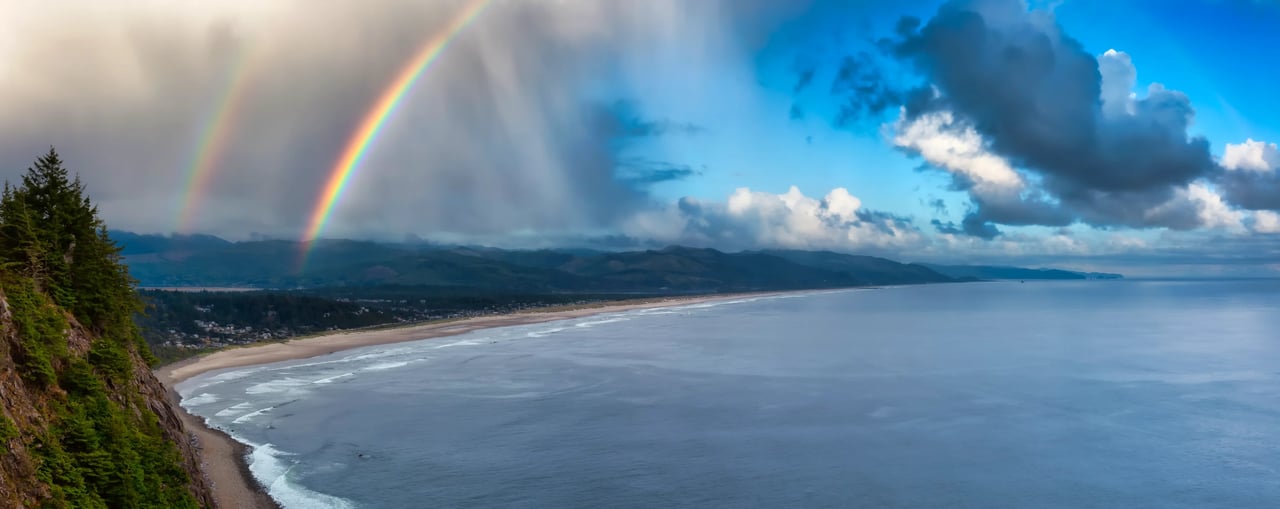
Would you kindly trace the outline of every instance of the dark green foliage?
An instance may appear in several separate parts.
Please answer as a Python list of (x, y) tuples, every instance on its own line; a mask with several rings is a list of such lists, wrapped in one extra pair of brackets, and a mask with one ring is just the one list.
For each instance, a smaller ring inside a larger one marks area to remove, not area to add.
[[(151, 360), (131, 316), (141, 308), (127, 270), (120, 262), (119, 248), (112, 242), (78, 178), (71, 178), (54, 151), (38, 160), (16, 188), (6, 184), (0, 204), (0, 285), (12, 312), (17, 347), (12, 351), (25, 381), (39, 389), (48, 389), (49, 428), (32, 432), (29, 447), (37, 461), (37, 479), (49, 486), (52, 498), (42, 501), (40, 507), (93, 508), (196, 507), (177, 449), (166, 440), (155, 416), (134, 386), (135, 355)], [(69, 316), (88, 330), (88, 355), (70, 351), (67, 336), (74, 331)]]
[(145, 323), (189, 333), (204, 332), (195, 321), (214, 322), (264, 330), (286, 329), (302, 333), (337, 328), (355, 328), (394, 322), (395, 316), (385, 310), (356, 303), (286, 292), (182, 292), (142, 290), (141, 294), (149, 306)]
[(159, 364), (166, 364), (175, 362), (195, 356), (203, 352), (203, 351), (186, 348), (172, 346), (168, 346), (161, 344), (156, 344), (149, 347), (154, 357)]
[(91, 365), (82, 359), (76, 358), (69, 361), (68, 366), (61, 375), (59, 385), (71, 394), (80, 396), (96, 394), (104, 390), (102, 380), (95, 374)]
[(0, 413), (0, 443), (9, 441), (16, 438), (20, 435), (19, 431), (7, 415)]
[(11, 276), (4, 283), (4, 290), (11, 308), (13, 319), (19, 338), (18, 348), (13, 357), (21, 369), (23, 378), (42, 387), (49, 386), (56, 377), (52, 359), (66, 355), (66, 344), (62, 333), (66, 326), (66, 322), (58, 312), (47, 305), (28, 279), (21, 279)]
[(132, 372), (133, 368), (128, 352), (123, 345), (112, 340), (101, 340), (94, 343), (89, 352), (88, 358), (91, 365), (110, 380), (116, 383), (124, 383), (129, 377)]

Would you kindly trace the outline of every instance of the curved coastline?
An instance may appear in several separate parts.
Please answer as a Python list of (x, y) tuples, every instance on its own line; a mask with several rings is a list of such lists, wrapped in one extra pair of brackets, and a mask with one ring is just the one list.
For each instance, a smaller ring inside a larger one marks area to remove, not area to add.
[(218, 351), (155, 368), (155, 374), (168, 390), (170, 401), (198, 445), (203, 471), (214, 490), (215, 501), (221, 508), (253, 508), (276, 509), (280, 506), (250, 472), (248, 457), (252, 449), (223, 432), (207, 426), (203, 418), (190, 413), (181, 404), (181, 397), (175, 389), (179, 383), (207, 372), (309, 358), (355, 348), (448, 337), (479, 330), (541, 323), (587, 317), (600, 314), (770, 296), (788, 293), (808, 293), (814, 290), (796, 292), (761, 292), (638, 299), (469, 318), (371, 330), (341, 331), (277, 343), (269, 343)]

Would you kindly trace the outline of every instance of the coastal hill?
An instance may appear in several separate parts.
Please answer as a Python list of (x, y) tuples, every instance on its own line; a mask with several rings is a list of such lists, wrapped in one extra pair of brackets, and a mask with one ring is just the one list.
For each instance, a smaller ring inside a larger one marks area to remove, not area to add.
[(0, 441), (5, 447), (0, 459), (0, 507), (145, 508), (212, 507), (211, 491), (201, 474), (196, 449), (149, 366), (154, 360), (131, 318), (139, 303), (117, 251), (77, 178), (71, 179), (52, 150), (31, 168), (16, 187), (6, 187), (0, 206), (0, 354)]
[(321, 240), (315, 245), (304, 271), (298, 271), (298, 255), (302, 247), (296, 242), (279, 240), (232, 242), (208, 235), (148, 235), (112, 231), (133, 274), (145, 287), (240, 287), (280, 289), (377, 286), (382, 285), (482, 289), (530, 293), (567, 292), (694, 293), (932, 283), (1005, 279), (1089, 279), (1120, 278), (1119, 274), (1085, 273), (1056, 269), (1028, 269), (1013, 267), (904, 263), (883, 258), (822, 251), (769, 250), (728, 253), (712, 249), (672, 246), (655, 250), (612, 252), (578, 249), (507, 250), (489, 247), (400, 244), (345, 240)]
[(122, 232), (112, 234), (118, 239), (129, 267), (142, 286), (159, 287), (187, 286), (237, 286), (276, 289), (391, 285), (505, 290), (531, 293), (564, 292), (693, 293), (845, 287), (873, 285), (940, 283), (960, 280), (922, 266), (878, 258), (825, 252), (775, 251), (727, 253), (711, 249), (674, 246), (656, 250), (613, 252), (578, 250), (511, 250), (457, 246), (422, 246), (341, 240), (318, 242), (304, 272), (297, 272), (299, 244), (285, 241), (218, 242), (207, 237), (139, 235)]
[(1060, 269), (1044, 268), (1033, 269), (1016, 267), (1002, 266), (970, 265), (948, 265), (924, 264), (925, 267), (954, 278), (969, 278), (985, 280), (1074, 280), (1097, 279), (1122, 279), (1123, 275), (1112, 273), (1090, 272), (1079, 272)]

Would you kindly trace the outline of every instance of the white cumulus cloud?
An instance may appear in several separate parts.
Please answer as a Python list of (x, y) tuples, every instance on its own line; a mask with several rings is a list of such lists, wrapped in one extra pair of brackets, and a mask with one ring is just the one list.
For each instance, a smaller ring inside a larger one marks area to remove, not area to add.
[(926, 241), (919, 230), (907, 219), (864, 208), (860, 199), (843, 188), (833, 189), (821, 198), (807, 196), (793, 185), (786, 193), (776, 194), (743, 188), (736, 189), (723, 203), (686, 198), (667, 208), (639, 213), (622, 228), (628, 235), (662, 242), (726, 247), (742, 249), (763, 248), (825, 249), (845, 251), (872, 251), (898, 249), (918, 245)]
[(1280, 233), (1280, 214), (1272, 211), (1263, 210), (1253, 212), (1252, 231), (1259, 233)]
[(1100, 98), (1103, 104), (1103, 113), (1108, 116), (1132, 115), (1134, 112), (1136, 97), (1132, 90), (1136, 84), (1136, 69), (1128, 53), (1110, 49), (1098, 58), (1099, 69), (1101, 76), (1101, 87)]
[(1221, 228), (1238, 231), (1243, 229), (1244, 213), (1234, 209), (1224, 201), (1221, 195), (1203, 183), (1195, 182), (1183, 188), (1177, 189), (1169, 200), (1146, 211), (1146, 219), (1154, 223), (1185, 224), (1203, 228)]
[(981, 136), (972, 127), (958, 123), (950, 111), (932, 112), (910, 120), (903, 109), (893, 127), (893, 144), (917, 153), (932, 165), (961, 176), (972, 182), (974, 191), (981, 194), (1016, 192), (1024, 187), (1023, 179), (1005, 159), (986, 150)]
[(1251, 138), (1240, 144), (1226, 144), (1223, 157), (1220, 162), (1223, 167), (1229, 170), (1247, 170), (1263, 172), (1273, 172), (1280, 167), (1280, 150), (1275, 143), (1268, 143), (1261, 141), (1256, 141)]

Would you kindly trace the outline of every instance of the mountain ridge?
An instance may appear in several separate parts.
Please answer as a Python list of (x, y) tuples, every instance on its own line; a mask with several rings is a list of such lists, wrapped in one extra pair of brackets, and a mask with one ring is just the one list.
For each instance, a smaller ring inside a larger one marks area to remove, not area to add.
[(956, 278), (973, 278), (985, 280), (1074, 280), (1097, 279), (1123, 279), (1121, 274), (1098, 272), (1084, 272), (1050, 268), (1027, 268), (1007, 266), (985, 265), (957, 265), (921, 264), (935, 271)]
[(384, 285), (497, 289), (524, 292), (601, 292), (696, 293), (934, 283), (995, 279), (1066, 279), (1073, 271), (1046, 272), (1009, 267), (1023, 277), (983, 277), (985, 266), (957, 266), (899, 262), (885, 258), (833, 252), (774, 249), (733, 252), (674, 245), (658, 249), (627, 251), (598, 251), (583, 249), (512, 250), (479, 246), (453, 246), (433, 244), (400, 244), (350, 240), (323, 240), (314, 244), (306, 270), (299, 272), (295, 266), (300, 243), (281, 240), (257, 240), (233, 242), (206, 235), (181, 236), (143, 235), (124, 232), (118, 234), (126, 262), (143, 286), (238, 286), (276, 289)]

